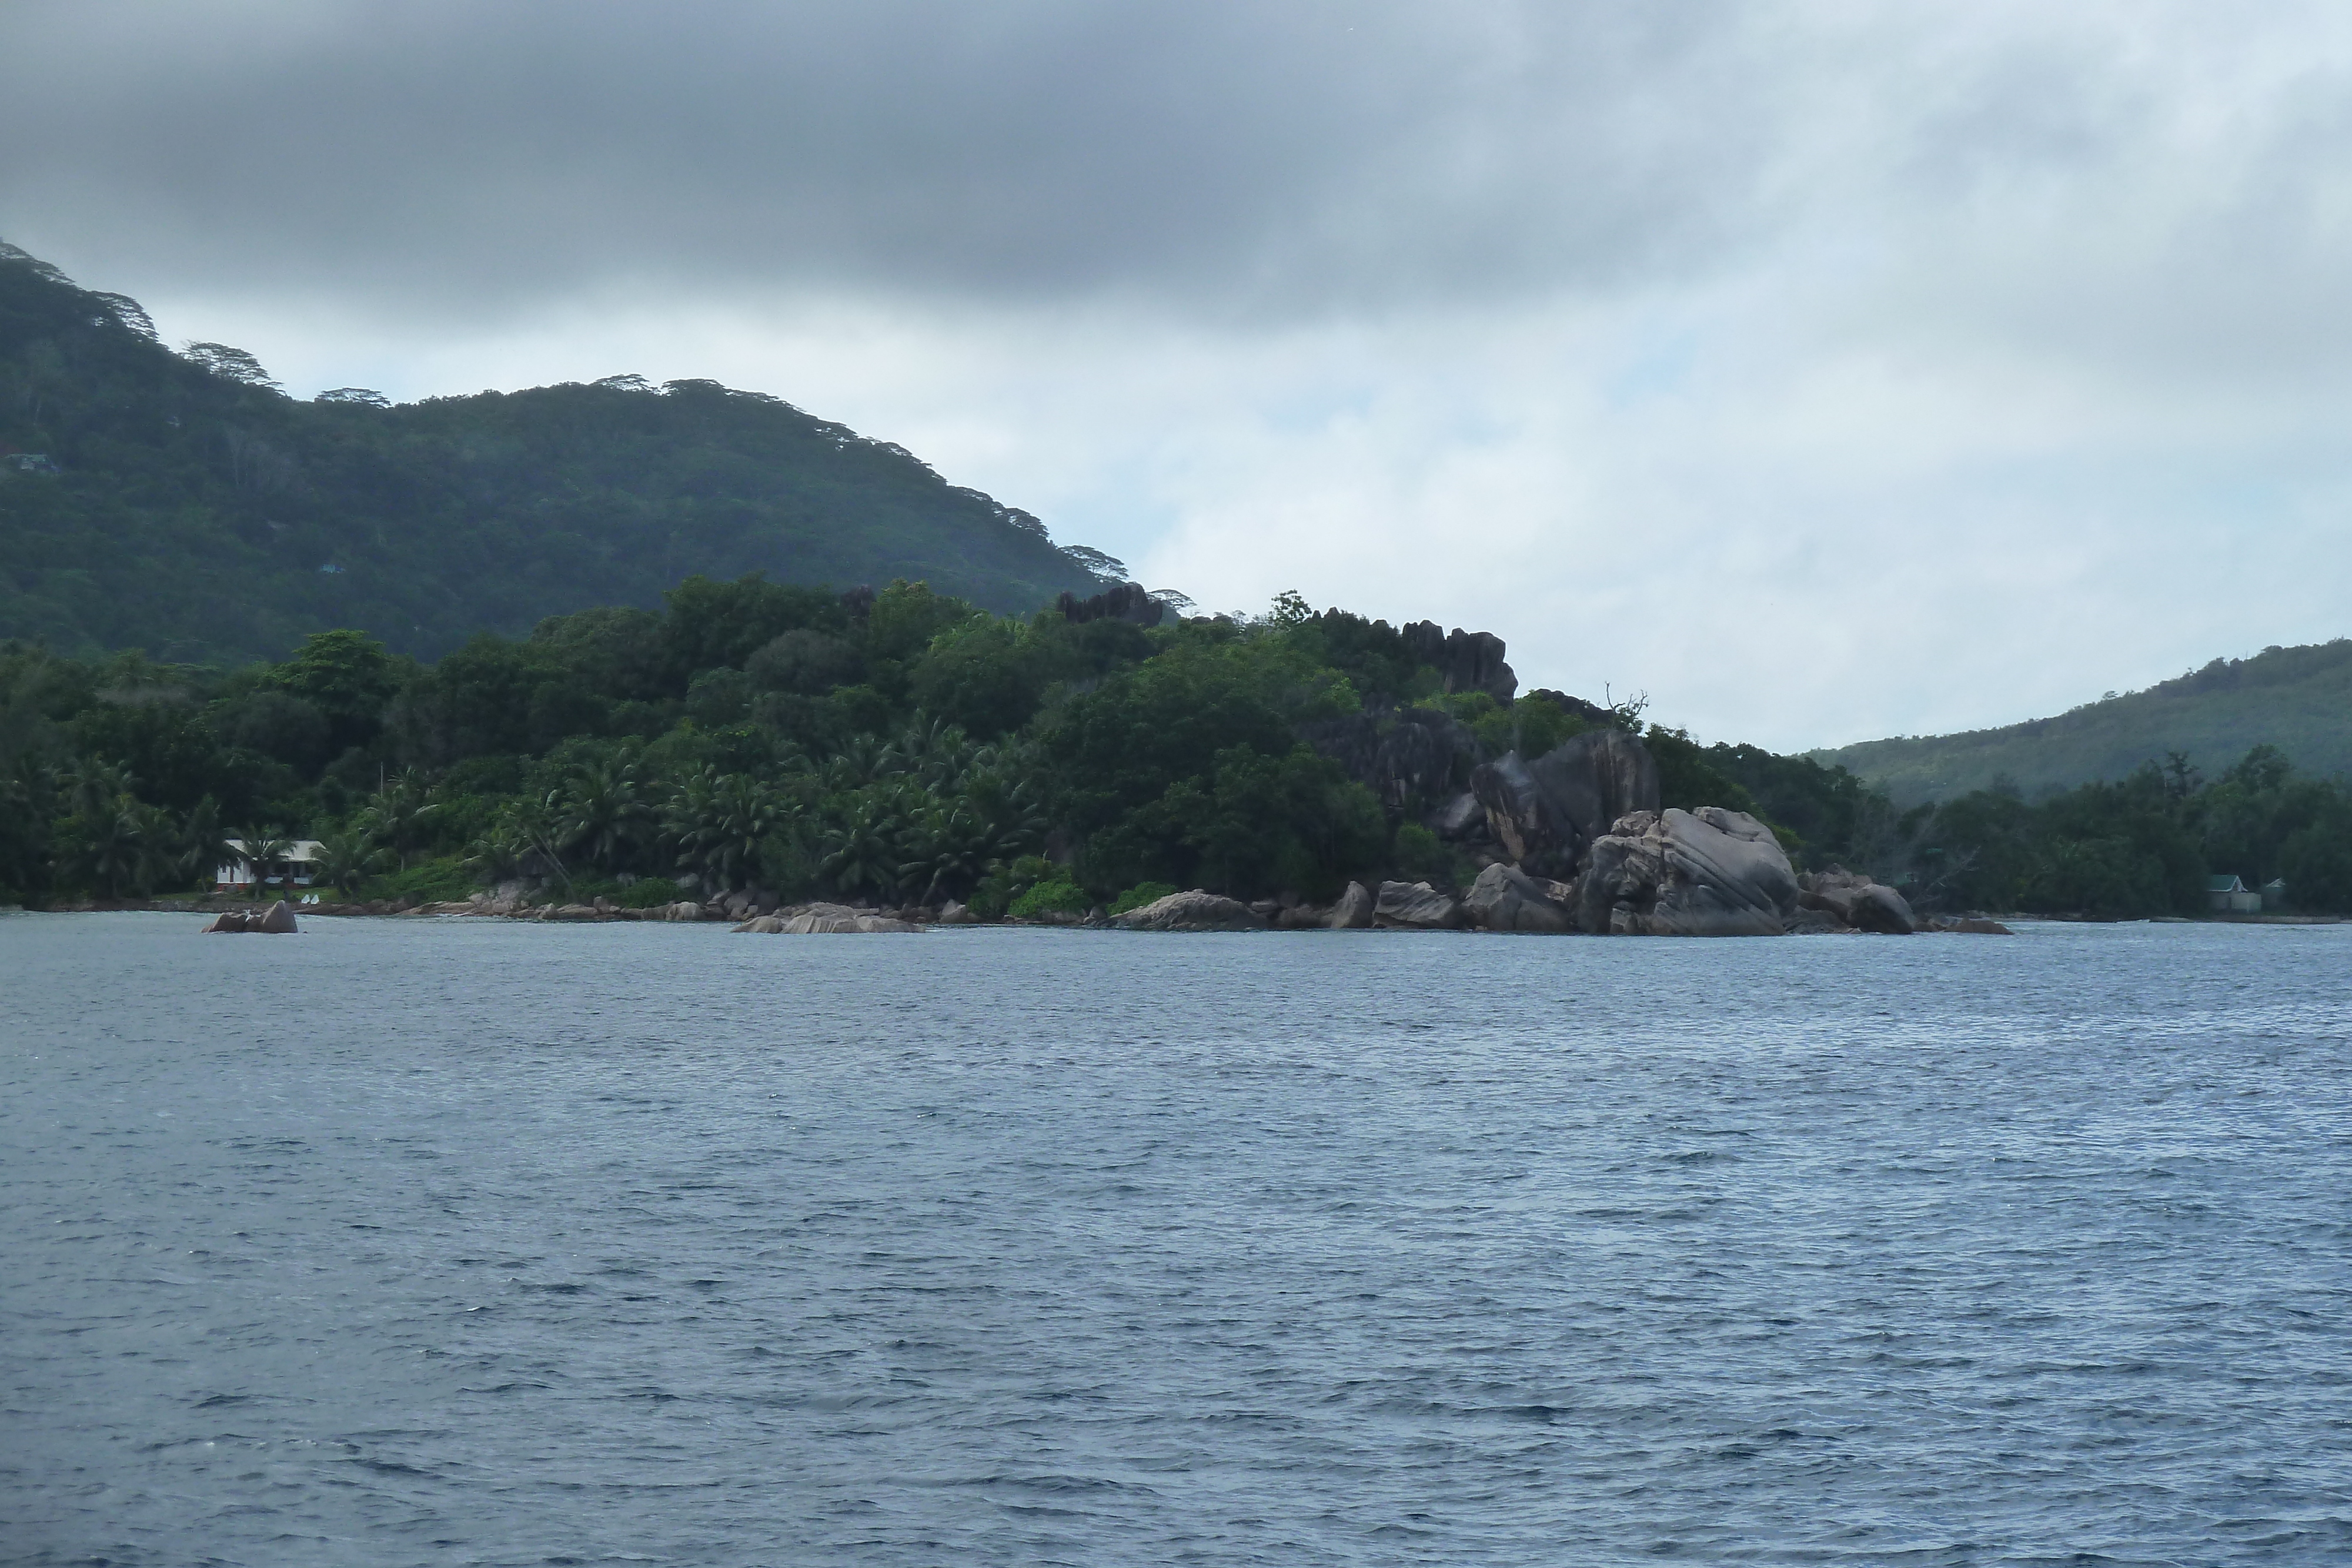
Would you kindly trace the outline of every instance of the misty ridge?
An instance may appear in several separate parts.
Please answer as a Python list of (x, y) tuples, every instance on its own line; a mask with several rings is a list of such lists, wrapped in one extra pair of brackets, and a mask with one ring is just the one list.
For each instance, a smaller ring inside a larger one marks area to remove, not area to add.
[[(16, 821), (3, 881), (31, 900), (165, 893), (207, 873), (227, 838), (335, 843), (350, 890), (452, 898), (521, 872), (651, 898), (681, 875), (706, 894), (973, 900), (982, 910), (1081, 913), (1189, 886), (1249, 899), (1329, 900), (1350, 883), (1402, 880), (1459, 892), (1500, 861), (1472, 786), (1602, 727), (1655, 770), (1659, 805), (1749, 813), (1806, 873), (1851, 867), (1938, 912), (2200, 913), (2213, 873), (2275, 881), (2298, 909), (2352, 908), (2352, 792), (2318, 775), (2339, 763), (2343, 645), (2266, 655), (2245, 676), (2220, 664), (2144, 701), (2101, 705), (2103, 747), (2085, 748), (2078, 716), (2018, 727), (1992, 767), (1923, 774), (1916, 741), (1812, 758), (1696, 738), (1626, 704), (1517, 688), (1496, 634), (1381, 622), (1287, 595), (1264, 616), (1173, 620), (1106, 554), (1053, 543), (1035, 517), (946, 482), (914, 455), (755, 392), (629, 377), (396, 405), (363, 388), (289, 399), (249, 354), (216, 342), (168, 350), (135, 300), (89, 290), (16, 249), (0, 256), (0, 755)], [(2211, 722), (2186, 745), (2180, 697)]]
[(391, 404), (365, 388), (289, 398), (248, 353), (218, 343), (168, 350), (136, 300), (79, 287), (44, 262), (0, 247), (0, 457), (9, 476), (39, 478), (0, 494), (0, 632), (75, 654), (136, 645), (171, 662), (232, 662), (282, 655), (307, 633), (339, 626), (364, 630), (396, 652), (431, 658), (484, 630), (520, 635), (543, 617), (599, 604), (656, 606), (663, 591), (687, 577), (764, 571), (781, 580), (850, 584), (918, 579), (993, 611), (1030, 610), (1066, 591), (1090, 595), (1124, 570), (1099, 552), (1057, 548), (1036, 517), (948, 482), (907, 451), (814, 417), (772, 397), (693, 380), (656, 387), (636, 377)]

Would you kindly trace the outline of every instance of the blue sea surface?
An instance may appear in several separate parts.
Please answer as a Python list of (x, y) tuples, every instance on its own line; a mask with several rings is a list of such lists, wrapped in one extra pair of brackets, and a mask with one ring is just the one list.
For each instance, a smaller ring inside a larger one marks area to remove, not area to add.
[(1341, 934), (1179, 936), (989, 928), (890, 937), (761, 937), (694, 925), (311, 919), (294, 938), (200, 938), (196, 916), (121, 915), (0, 918), (0, 1561), (24, 1564), (2267, 1563), (2352, 1563), (2352, 927), (2031, 926), (2017, 936), (1662, 941)]

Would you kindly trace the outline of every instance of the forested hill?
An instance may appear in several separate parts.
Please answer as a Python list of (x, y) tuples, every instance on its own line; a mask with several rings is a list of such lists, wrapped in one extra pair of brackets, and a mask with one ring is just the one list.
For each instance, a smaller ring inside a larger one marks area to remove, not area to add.
[(482, 630), (521, 635), (544, 617), (600, 605), (659, 606), (663, 590), (695, 573), (845, 587), (909, 579), (1001, 612), (1028, 612), (1066, 590), (1094, 593), (1107, 558), (1056, 548), (1036, 518), (947, 482), (900, 447), (866, 439), (772, 398), (696, 380), (653, 387), (634, 377), (393, 405), (361, 388), (301, 401), (284, 395), (248, 354), (217, 344), (167, 350), (135, 300), (84, 289), (16, 248), (0, 244), (0, 637), (37, 640), (67, 655), (134, 646), (177, 664), (280, 658), (311, 631), (362, 628), (398, 652), (431, 659)]
[(1885, 739), (1813, 752), (1815, 761), (1847, 768), (1904, 806), (1951, 799), (2006, 780), (2032, 798), (2090, 782), (2125, 779), (2145, 763), (2163, 763), (2176, 752), (2206, 776), (2216, 776), (2256, 745), (2279, 747), (2306, 774), (2326, 777), (2352, 773), (2352, 639), (2339, 638), (2325, 644), (2268, 649), (2252, 659), (2221, 661), (2141, 692), (2106, 697), (2054, 717), (1954, 736)]

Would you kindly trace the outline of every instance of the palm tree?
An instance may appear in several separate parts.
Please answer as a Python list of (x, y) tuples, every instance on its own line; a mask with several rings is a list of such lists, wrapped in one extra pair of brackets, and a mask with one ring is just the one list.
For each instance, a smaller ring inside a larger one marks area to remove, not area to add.
[(144, 816), (152, 808), (144, 808), (127, 793), (98, 806), (93, 811), (74, 813), (74, 858), (79, 866), (109, 898), (119, 896), (125, 883), (135, 883), (151, 862), (151, 852), (142, 842), (152, 823)]
[(219, 820), (218, 805), (208, 794), (183, 816), (177, 829), (177, 849), (171, 869), (180, 883), (210, 884), (218, 867), (239, 861), (239, 852), (231, 847)]
[(387, 852), (363, 831), (352, 831), (322, 834), (311, 866), (315, 883), (331, 886), (347, 893), (353, 892), (383, 864)]
[(383, 783), (360, 818), (360, 829), (398, 853), (403, 869), (406, 868), (410, 851), (422, 841), (430, 815), (441, 810), (417, 771), (411, 767), (394, 775)]
[(282, 831), (274, 828), (248, 829), (242, 833), (238, 857), (247, 867), (251, 877), (254, 895), (257, 897), (265, 894), (267, 883), (293, 847), (291, 841), (283, 836)]
[(995, 864), (992, 834), (964, 801), (932, 809), (908, 834), (908, 841), (915, 854), (898, 868), (908, 886), (918, 877), (926, 879), (918, 902), (928, 905), (941, 890), (966, 892)]
[(722, 889), (741, 886), (764, 841), (790, 822), (787, 806), (774, 792), (746, 774), (720, 775), (708, 766), (679, 787), (665, 813), (665, 829), (678, 849), (678, 866), (698, 872)]
[(557, 838), (567, 847), (581, 850), (592, 864), (608, 872), (620, 870), (638, 845), (656, 815), (650, 802), (644, 798), (638, 767), (633, 763), (591, 765), (572, 776), (558, 796), (551, 796)]
[(899, 885), (903, 858), (899, 845), (906, 829), (904, 820), (890, 810), (890, 802), (870, 797), (861, 801), (841, 825), (825, 832), (823, 841), (825, 852), (819, 865), (820, 873), (843, 893), (852, 895), (863, 888), (870, 888), (879, 896), (892, 895)]

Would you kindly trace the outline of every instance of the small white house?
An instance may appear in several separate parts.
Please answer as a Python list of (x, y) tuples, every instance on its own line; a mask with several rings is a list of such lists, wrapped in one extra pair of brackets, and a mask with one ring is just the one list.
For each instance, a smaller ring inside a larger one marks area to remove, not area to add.
[[(279, 861), (280, 872), (267, 878), (269, 884), (308, 886), (312, 881), (311, 866), (320, 857), (322, 846), (318, 840), (291, 841)], [(215, 867), (215, 886), (217, 891), (235, 891), (251, 887), (254, 881), (252, 868), (242, 859), (233, 859)], [(227, 846), (241, 854), (247, 846), (244, 840), (231, 839), (225, 841)]]
[(2209, 907), (2214, 913), (2241, 914), (2258, 914), (2263, 910), (2263, 896), (2261, 893), (2247, 888), (2240, 876), (2233, 874), (2214, 874), (2209, 878), (2208, 891)]

